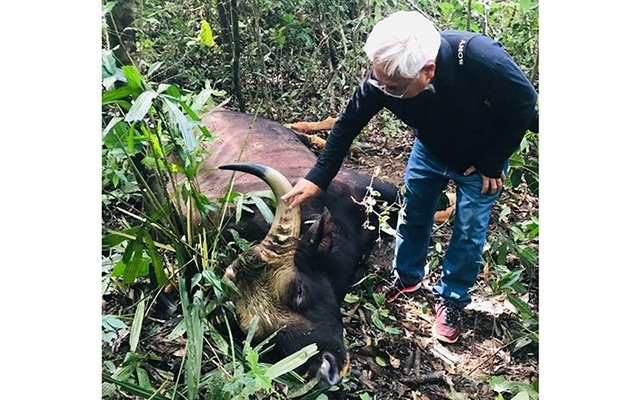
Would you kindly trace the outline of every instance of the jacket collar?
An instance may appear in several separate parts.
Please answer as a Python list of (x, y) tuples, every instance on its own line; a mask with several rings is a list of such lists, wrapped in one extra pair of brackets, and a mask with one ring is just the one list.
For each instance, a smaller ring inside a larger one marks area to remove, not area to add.
[(436, 58), (436, 70), (434, 78), (432, 82), (437, 91), (440, 86), (452, 86), (455, 81), (455, 69), (457, 66), (454, 52), (449, 43), (445, 38), (441, 37), (441, 43), (438, 54)]

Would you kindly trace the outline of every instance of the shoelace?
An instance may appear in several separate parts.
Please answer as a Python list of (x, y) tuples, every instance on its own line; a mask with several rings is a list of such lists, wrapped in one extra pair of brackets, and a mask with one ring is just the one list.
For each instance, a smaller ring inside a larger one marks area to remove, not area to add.
[(446, 324), (451, 326), (458, 325), (460, 320), (460, 314), (461, 310), (455, 305), (447, 301), (443, 301), (442, 303), (446, 309), (442, 311), (445, 312), (445, 320)]

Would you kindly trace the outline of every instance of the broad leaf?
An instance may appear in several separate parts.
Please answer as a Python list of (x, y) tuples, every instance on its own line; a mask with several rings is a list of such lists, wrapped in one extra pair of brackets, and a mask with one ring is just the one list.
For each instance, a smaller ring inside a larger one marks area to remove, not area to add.
[(104, 79), (111, 76), (115, 75), (116, 71), (116, 61), (113, 55), (111, 50), (102, 49), (102, 78)]
[(103, 17), (107, 14), (112, 11), (113, 7), (118, 3), (114, 1), (110, 1), (103, 5), (102, 11), (102, 15)]
[(154, 242), (149, 233), (150, 232), (144, 232), (144, 240), (146, 247), (147, 254), (150, 256), (152, 264), (153, 264), (154, 272), (158, 287), (162, 287), (166, 283), (167, 279), (164, 269), (164, 266), (160, 255), (156, 247)]
[(274, 215), (272, 211), (260, 197), (252, 197), (252, 199), (261, 214), (267, 223), (267, 224), (271, 225), (273, 221)]
[(145, 310), (145, 302), (144, 298), (137, 304), (136, 310), (132, 324), (131, 329), (129, 340), (130, 351), (135, 352), (139, 341)]
[(317, 345), (313, 343), (286, 357), (281, 360), (267, 369), (265, 375), (271, 379), (274, 379), (284, 374), (292, 371), (306, 362), (310, 358), (318, 353)]
[(102, 104), (104, 105), (124, 98), (130, 96), (135, 92), (128, 86), (124, 86), (119, 88), (111, 90), (107, 92), (102, 95)]
[(508, 293), (507, 296), (508, 301), (514, 306), (523, 319), (530, 319), (533, 314), (529, 306), (525, 302), (515, 295), (511, 293)]
[(142, 76), (141, 75), (136, 67), (132, 65), (122, 66), (122, 69), (126, 78), (128, 86), (134, 90), (139, 91), (143, 90)]
[(201, 29), (199, 34), (199, 38), (200, 42), (201, 43), (209, 47), (217, 46), (213, 38), (212, 30), (209, 24), (204, 18), (201, 22)]
[(520, 276), (524, 270), (520, 269), (518, 270), (511, 271), (503, 275), (501, 278), (498, 282), (498, 287), (501, 288), (508, 288), (512, 286), (515, 282), (517, 282)]
[(185, 115), (174, 103), (168, 96), (162, 96), (163, 101), (169, 111), (172, 122), (176, 125), (184, 140), (185, 148), (189, 153), (193, 152), (196, 146), (196, 140), (193, 132), (193, 128), (197, 124), (187, 119)]
[(148, 90), (142, 93), (138, 96), (134, 102), (132, 107), (127, 114), (125, 118), (125, 122), (133, 122), (142, 120), (147, 114), (151, 106), (153, 101), (158, 95), (155, 91)]
[(186, 357), (186, 370), (187, 398), (190, 400), (197, 398), (198, 389), (200, 382), (202, 359), (202, 350), (204, 335), (203, 318), (204, 320), (203, 307), (203, 297), (201, 291), (197, 291), (193, 296), (193, 301), (189, 302), (189, 295), (187, 292), (185, 281), (183, 277), (179, 282), (179, 289), (184, 318), (186, 323), (187, 340)]
[(213, 89), (203, 89), (197, 96), (191, 105), (191, 109), (196, 112), (199, 112), (207, 101), (211, 96), (213, 93)]
[(102, 315), (102, 326), (107, 329), (111, 330), (124, 329), (128, 328), (128, 326), (116, 316), (114, 315)]

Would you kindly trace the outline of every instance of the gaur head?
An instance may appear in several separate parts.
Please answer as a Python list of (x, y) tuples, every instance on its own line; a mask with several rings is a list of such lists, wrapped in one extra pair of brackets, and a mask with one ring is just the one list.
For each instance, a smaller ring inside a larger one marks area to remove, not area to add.
[(220, 169), (238, 170), (252, 174), (264, 180), (274, 192), (277, 201), (274, 219), (269, 231), (261, 242), (252, 246), (227, 268), (225, 276), (234, 282), (239, 290), (229, 294), (236, 307), (237, 319), (243, 332), (247, 332), (255, 316), (260, 317), (254, 339), (261, 340), (280, 330), (272, 341), (275, 345), (269, 355), (275, 361), (293, 353), (310, 344), (316, 342), (319, 352), (297, 371), (308, 378), (317, 377), (326, 384), (335, 385), (348, 368), (348, 358), (344, 341), (340, 305), (341, 300), (335, 294), (323, 260), (332, 248), (332, 224), (330, 214), (326, 209), (311, 225), (300, 238), (301, 216), (300, 207), (289, 208), (280, 198), (293, 187), (282, 174), (268, 167), (247, 163), (222, 165)]

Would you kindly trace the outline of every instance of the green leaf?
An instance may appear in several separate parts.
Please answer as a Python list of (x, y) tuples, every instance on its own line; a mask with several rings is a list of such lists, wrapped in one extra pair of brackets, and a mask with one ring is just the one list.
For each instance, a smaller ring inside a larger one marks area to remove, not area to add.
[(117, 2), (113, 1), (110, 1), (103, 5), (102, 12), (102, 13), (103, 18), (107, 13), (111, 12), (113, 8)]
[(394, 327), (390, 326), (385, 326), (385, 327), (384, 331), (392, 335), (398, 335), (402, 332), (400, 330)]
[(132, 88), (136, 92), (144, 90), (141, 75), (136, 67), (132, 65), (128, 65), (122, 67), (123, 72), (127, 81), (128, 86)]
[(135, 92), (131, 88), (127, 86), (122, 86), (124, 87), (117, 88), (104, 93), (102, 96), (102, 105), (104, 105), (126, 97), (131, 95)]
[(204, 18), (201, 22), (201, 27), (199, 35), (200, 44), (201, 43), (209, 47), (217, 46), (213, 38), (212, 30), (209, 24)]
[(102, 248), (111, 248), (116, 246), (126, 240), (130, 240), (134, 239), (140, 230), (141, 226), (136, 226), (131, 228), (125, 229), (121, 231), (107, 231), (110, 232), (102, 237)]
[[(319, 381), (319, 380), (316, 376), (304, 384), (293, 387), (289, 387), (289, 390), (287, 394), (287, 398), (291, 399), (298, 398), (308, 393), (315, 388)], [(321, 394), (322, 397), (318, 396), (313, 399), (316, 400), (327, 399), (326, 395)]]
[(284, 374), (292, 371), (306, 362), (312, 357), (318, 353), (317, 345), (313, 343), (286, 357), (269, 367), (265, 373), (268, 378), (274, 379)]
[(515, 396), (510, 400), (529, 400), (529, 396), (527, 392), (523, 391), (521, 392), (520, 392)]
[(133, 122), (142, 120), (147, 114), (151, 106), (153, 101), (158, 95), (156, 92), (150, 90), (142, 93), (138, 96), (134, 102), (132, 107), (127, 114), (125, 118), (125, 122)]
[(268, 225), (270, 225), (273, 221), (274, 215), (272, 211), (260, 197), (252, 197), (252, 199), (258, 210), (265, 220)]
[(246, 361), (249, 365), (251, 369), (255, 369), (258, 365), (258, 359), (259, 355), (258, 352), (251, 348), (247, 348), (245, 352), (245, 359)]
[(198, 112), (201, 110), (213, 93), (213, 89), (203, 89), (197, 96), (191, 105), (192, 110), (196, 112)]
[(202, 352), (204, 336), (203, 319), (204, 319), (202, 293), (199, 289), (193, 296), (193, 301), (189, 302), (189, 295), (186, 288), (186, 283), (183, 277), (179, 282), (179, 289), (184, 318), (186, 322), (187, 331), (186, 363), (187, 398), (190, 400), (196, 399), (200, 382), (202, 359)]
[(526, 346), (532, 342), (532, 339), (528, 336), (522, 336), (516, 340), (516, 342), (512, 351), (512, 353), (514, 353)]
[(135, 154), (135, 139), (138, 133), (136, 129), (134, 124), (130, 124), (128, 132), (127, 141), (128, 149), (131, 154)]
[(149, 68), (146, 76), (149, 77), (158, 70), (163, 63), (164, 62), (157, 62), (153, 64), (149, 67)]
[(509, 159), (509, 166), (512, 167), (521, 167), (526, 165), (525, 161), (521, 153), (519, 152), (515, 152), (517, 153), (512, 154), (510, 158)]
[(251, 341), (252, 341), (256, 331), (260, 318), (258, 315), (255, 315), (252, 320), (252, 322), (247, 332), (246, 338), (244, 342), (244, 346), (243, 351), (245, 352), (249, 350)]
[(533, 313), (529, 306), (517, 296), (511, 293), (508, 293), (507, 296), (508, 301), (514, 306), (523, 319), (528, 319), (532, 317)]
[(372, 321), (377, 328), (383, 331), (385, 331), (385, 325), (378, 316), (374, 314), (373, 316), (372, 314)]
[(505, 378), (501, 376), (492, 376), (489, 385), (491, 389), (499, 393), (507, 392), (512, 393), (516, 390), (516, 385), (512, 382), (505, 380)]
[(159, 288), (161, 287), (166, 283), (167, 279), (164, 269), (164, 266), (160, 255), (156, 248), (155, 244), (148, 231), (144, 233), (143, 239), (146, 245), (146, 249), (147, 253), (150, 257), (154, 270), (155, 277)]
[(538, 1), (528, 0), (520, 0), (520, 6), (522, 10), (522, 11), (527, 12), (533, 10), (538, 7)]
[(199, 116), (187, 103), (176, 96), (174, 96), (173, 100), (181, 105), (186, 113), (192, 120), (192, 124), (198, 127), (204, 136), (208, 138), (212, 138), (212, 135), (206, 126), (201, 120)]
[(360, 299), (361, 298), (357, 295), (351, 293), (347, 293), (345, 296), (344, 301), (347, 303), (352, 304), (358, 302)]
[(512, 287), (513, 283), (517, 282), (520, 276), (524, 270), (522, 269), (517, 269), (519, 270), (510, 271), (503, 275), (501, 278), (498, 282), (498, 287), (501, 288), (507, 288)]
[(145, 310), (145, 302), (144, 298), (137, 304), (136, 310), (132, 324), (129, 340), (130, 351), (135, 353), (138, 344), (142, 326)]
[(167, 336), (166, 340), (171, 341), (173, 341), (182, 336), (186, 330), (186, 323), (183, 317), (174, 328)]
[(102, 79), (112, 76), (116, 74), (116, 61), (111, 50), (102, 49)]
[(112, 384), (119, 386), (122, 391), (136, 396), (139, 396), (145, 399), (164, 400), (169, 400), (168, 398), (161, 395), (154, 391), (132, 383), (122, 379), (115, 378), (103, 373), (102, 375), (103, 385), (103, 396), (105, 393), (105, 385)]
[(122, 329), (128, 328), (128, 326), (116, 316), (114, 315), (102, 315), (102, 326), (107, 329), (109, 330), (113, 330)]
[(181, 94), (180, 89), (175, 85), (168, 85), (166, 89), (166, 94), (173, 98), (181, 104), (182, 104), (182, 102), (177, 100), (179, 100), (181, 96)]
[(538, 263), (538, 258), (536, 252), (530, 248), (526, 246), (519, 246), (518, 249), (518, 256), (522, 259), (520, 260), (525, 260), (534, 265)]
[(379, 365), (383, 367), (389, 366), (385, 359), (379, 356), (376, 356), (375, 358), (375, 362)]
[[(123, 276), (123, 280), (125, 284), (131, 284), (137, 277), (142, 265), (143, 248), (141, 243), (136, 240), (128, 244), (123, 257), (123, 261), (125, 264), (125, 270)], [(130, 249), (132, 250), (129, 253), (126, 251)]]
[(170, 97), (162, 95), (163, 102), (168, 109), (171, 120), (177, 127), (183, 138), (186, 150), (191, 153), (196, 148), (196, 140), (192, 129), (197, 125), (194, 121), (189, 121), (184, 114), (173, 102)]
[(106, 136), (124, 119), (121, 117), (113, 117), (109, 122), (105, 128), (102, 133), (103, 139), (104, 142), (106, 138)]
[(221, 334), (209, 323), (206, 327), (210, 337), (214, 342), (216, 351), (225, 355), (230, 355), (230, 346), (225, 337)]
[(123, 275), (126, 268), (126, 265), (122, 259), (120, 259), (114, 266), (113, 271), (112, 269), (111, 275), (115, 277), (118, 277)]
[(484, 5), (480, 3), (473, 2), (471, 5), (472, 9), (478, 13), (478, 14), (483, 15), (485, 10)]
[(153, 389), (150, 382), (148, 374), (142, 367), (136, 367), (136, 372), (138, 380), (140, 387), (151, 390), (153, 390)]

